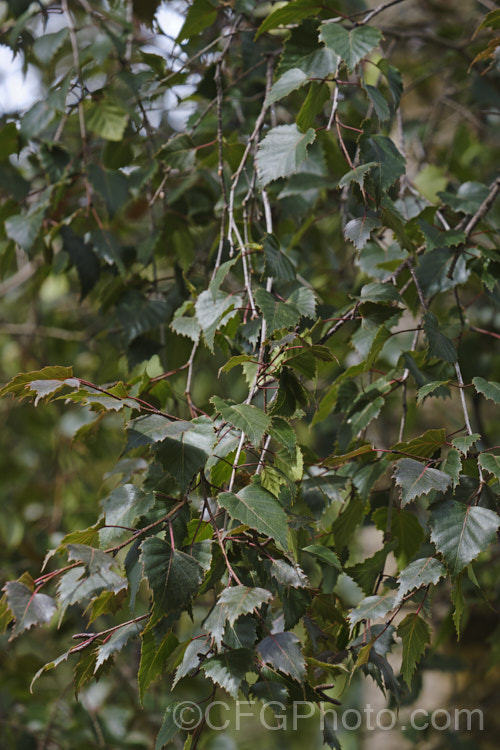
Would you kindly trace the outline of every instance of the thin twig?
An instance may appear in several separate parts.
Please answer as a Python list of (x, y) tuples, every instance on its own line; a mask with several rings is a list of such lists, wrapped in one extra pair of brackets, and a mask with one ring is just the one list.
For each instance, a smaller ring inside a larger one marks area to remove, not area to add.
[[(370, 20), (387, 9), (398, 4), (406, 0), (390, 0), (389, 2), (383, 3), (378, 6), (374, 9), (366, 14), (361, 21), (355, 24), (359, 26), (367, 24)], [(352, 14), (353, 16), (358, 14)], [(360, 13), (365, 12), (361, 11)]]
[(86, 94), (85, 87), (80, 65), (78, 43), (74, 21), (68, 6), (68, 0), (61, 0), (61, 6), (66, 17), (70, 38), (76, 75), (80, 87), (81, 93), (78, 103), (78, 109), (80, 136), (82, 144), (82, 155), (84, 167), (84, 176), (87, 199), (87, 211), (90, 207), (91, 203), (91, 189), (86, 173), (86, 167), (88, 159), (86, 126), (84, 112), (84, 102)]
[(326, 343), (330, 337), (336, 333), (346, 322), (354, 320), (360, 303), (358, 301), (354, 306), (339, 319), (323, 336), (318, 343), (322, 345)]
[[(335, 84), (335, 88), (333, 94), (331, 111), (328, 123), (326, 127), (326, 131), (330, 131), (336, 119), (339, 100), (339, 87), (338, 82)], [(334, 77), (337, 79), (340, 60), (339, 57), (335, 70)]]
[[(469, 415), (465, 398), (464, 383), (460, 366), (458, 360), (455, 363), (455, 370), (460, 388), (459, 389), (461, 403), (465, 421), (467, 432), (469, 436), (473, 434)], [(481, 494), (482, 489), (485, 483), (481, 465), (478, 462), (479, 481), (480, 479), (476, 502), (478, 502)]]

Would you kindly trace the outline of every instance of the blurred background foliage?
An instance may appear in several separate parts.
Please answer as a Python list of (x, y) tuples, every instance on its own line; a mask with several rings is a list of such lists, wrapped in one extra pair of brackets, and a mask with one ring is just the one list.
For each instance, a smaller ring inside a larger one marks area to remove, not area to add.
[[(247, 19), (227, 54), (222, 84), (230, 93), (223, 108), (224, 160), (235, 170), (244, 150), (244, 137), (261, 110), (267, 59), (277, 58), (287, 31), (253, 39), (272, 4), (250, 0), (137, 1), (34, 2), (14, 0), (0, 3), (0, 45), (9, 53), (0, 88), (30, 87), (35, 97), (16, 110), (3, 94), (0, 127), (0, 381), (51, 364), (72, 365), (77, 376), (94, 383), (156, 377), (186, 365), (193, 343), (174, 334), (168, 324), (181, 303), (206, 285), (217, 249), (221, 203), (216, 140), (217, 115), (214, 65), (237, 13)], [(409, 179), (416, 203), (469, 182), (489, 184), (496, 177), (500, 156), (500, 79), (495, 45), (490, 57), (472, 62), (490, 43), (491, 29), (472, 36), (494, 2), (410, 0), (396, 4), (377, 18), (387, 55), (403, 75), (402, 127), (393, 126), (396, 140), (403, 132)], [(0, 563), (3, 581), (40, 569), (46, 553), (68, 532), (94, 524), (102, 500), (116, 484), (115, 467), (124, 446), (122, 416), (106, 415), (97, 428), (89, 424), (95, 415), (77, 406), (20, 404), (7, 398), (0, 401), (2, 423), (0, 459)], [(8, 749), (151, 748), (162, 719), (166, 692), (160, 683), (151, 688), (141, 709), (135, 683), (139, 655), (135, 643), (108, 673), (74, 699), (71, 666), (65, 663), (38, 682), (32, 695), (27, 691), (31, 677), (42, 664), (61, 653), (61, 640), (84, 627), (81, 611), (73, 607), (58, 631), (57, 623), (9, 642), (7, 633), (0, 638), (0, 745)], [(485, 709), (485, 730), (479, 734), (374, 732), (346, 732), (340, 736), (345, 748), (393, 746), (492, 748), (497, 746), (500, 654), (498, 615), (500, 560), (498, 552), (473, 567), (482, 591), (469, 582), (463, 592), (470, 606), (460, 643), (456, 643), (446, 589), (435, 597), (437, 645), (427, 656), (420, 702), (428, 700), (430, 708), (460, 705)], [(313, 146), (309, 166), (323, 177), (308, 191), (300, 183), (268, 188), (273, 201), (279, 201), (279, 228), (302, 275), (318, 293), (321, 318), (335, 317), (366, 279), (376, 274), (381, 249), (371, 241), (357, 254), (342, 235), (349, 206), (336, 186), (346, 167), (338, 141), (327, 133), (326, 163)], [(217, 369), (230, 357), (230, 345), (221, 336), (214, 358), (206, 349), (198, 351), (190, 397), (203, 410), (214, 393), (240, 401), (246, 394), (245, 379), (234, 370), (217, 380)], [(498, 265), (492, 264), (485, 288), (481, 270), (470, 279), (462, 303), (472, 328), (500, 332)], [(251, 724), (244, 733), (217, 733), (205, 747), (222, 748), (322, 746), (315, 722), (301, 732), (271, 733)], [(459, 342), (464, 381), (478, 375), (500, 381), (499, 337), (468, 331)], [(441, 425), (445, 417), (451, 431), (464, 426), (457, 395), (445, 400), (408, 401), (407, 434)], [(189, 418), (184, 369), (150, 384), (147, 396), (151, 403)], [(353, 352), (354, 323), (347, 323), (335, 337), (335, 362), (320, 374), (325, 387), (345, 365), (357, 361)], [(471, 395), (476, 426), (491, 447), (498, 443), (500, 416)], [(338, 429), (333, 415), (312, 434), (303, 428), (300, 442), (327, 456)], [(373, 428), (373, 439), (381, 446), (398, 431), (401, 407), (399, 394)], [(366, 113), (365, 93), (358, 90), (342, 102), (343, 122), (355, 129)], [(303, 89), (275, 105), (274, 120), (287, 123), (304, 102)], [(334, 11), (350, 15), (375, 6), (362, 0), (338, 0)], [(179, 132), (188, 132), (196, 149), (164, 146)], [(460, 334), (459, 307), (447, 313), (447, 335)], [(401, 334), (386, 359), (395, 363), (412, 334)], [(367, 696), (355, 682), (344, 706), (362, 705)], [(431, 295), (439, 268), (428, 267), (420, 281)], [(188, 699), (204, 692), (195, 679), (185, 689)], [(396, 245), (386, 255), (387, 262), (405, 257)], [(352, 151), (358, 133), (346, 130), (343, 137)], [(318, 7), (317, 18), (329, 17), (331, 3)], [(364, 75), (379, 76), (371, 60)], [(490, 218), (499, 225), (498, 203)]]

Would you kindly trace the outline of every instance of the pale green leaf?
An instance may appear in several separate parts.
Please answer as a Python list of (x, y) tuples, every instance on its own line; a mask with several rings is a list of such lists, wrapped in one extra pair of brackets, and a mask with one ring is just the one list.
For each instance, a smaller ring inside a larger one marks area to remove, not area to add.
[(357, 623), (363, 620), (377, 619), (383, 617), (394, 608), (396, 601), (395, 596), (387, 594), (385, 595), (379, 595), (369, 596), (362, 600), (358, 606), (350, 612), (348, 618), (352, 628)]
[(227, 622), (232, 626), (241, 615), (248, 614), (256, 610), (264, 603), (269, 601), (272, 597), (271, 592), (265, 589), (257, 587), (253, 588), (241, 585), (224, 589), (219, 598), (216, 604), (205, 621), (204, 626), (214, 639), (219, 649), (221, 648), (223, 635), (226, 623)]
[(451, 500), (447, 500), (433, 507), (429, 523), (432, 530), (431, 540), (441, 554), (451, 573), (456, 575), (492, 543), (496, 538), (497, 529), (500, 525), (500, 516), (489, 509), (477, 506), (471, 506)]
[(493, 401), (498, 404), (500, 404), (500, 383), (492, 381), (488, 381), (480, 377), (474, 377), (472, 381), (477, 392), (481, 394), (486, 398)]
[(232, 492), (223, 492), (218, 497), (219, 504), (228, 512), (231, 517), (263, 534), (276, 540), (283, 550), (287, 550), (287, 519), (284, 511), (273, 495), (256, 483), (252, 483), (236, 493)]
[(299, 68), (292, 68), (284, 73), (272, 86), (266, 99), (266, 104), (269, 106), (307, 83), (309, 79), (307, 75)]
[(500, 456), (496, 456), (490, 453), (481, 453), (479, 457), (479, 464), (483, 469), (492, 474), (496, 477), (496, 479), (500, 480)]
[(86, 112), (86, 124), (91, 131), (96, 135), (110, 141), (121, 141), (123, 137), (129, 119), (129, 115), (122, 107), (108, 99), (103, 98), (90, 104)]
[(397, 594), (397, 602), (400, 603), (405, 595), (415, 589), (432, 584), (437, 584), (442, 577), (446, 576), (446, 567), (440, 561), (433, 557), (422, 558), (410, 563), (405, 569), (401, 571), (399, 578), (399, 586)]
[(214, 347), (214, 339), (216, 331), (238, 313), (236, 309), (241, 306), (241, 298), (236, 295), (231, 296), (219, 290), (214, 299), (211, 290), (205, 290), (198, 296), (195, 306), (197, 320), (203, 332), (206, 343), (213, 353)]
[(381, 227), (381, 223), (378, 218), (369, 216), (350, 220), (346, 225), (344, 231), (344, 236), (346, 240), (350, 240), (358, 250), (362, 250), (370, 238), (371, 232), (375, 229)]
[(451, 448), (442, 467), (443, 471), (448, 474), (452, 479), (452, 485), (454, 489), (459, 483), (460, 479), (460, 475), (462, 468), (462, 464), (459, 451), (453, 448)]
[(353, 71), (358, 62), (368, 55), (374, 48), (378, 46), (383, 37), (381, 32), (377, 29), (366, 25), (357, 27), (349, 30), (338, 23), (325, 22), (320, 26), (320, 40), (346, 63), (349, 70)]
[(470, 449), (474, 444), (481, 436), (477, 433), (472, 433), (474, 434), (457, 437), (451, 441), (453, 446), (466, 457)]
[(376, 166), (377, 162), (370, 162), (358, 166), (344, 174), (339, 183), (339, 188), (342, 188), (354, 181), (362, 188), (364, 181), (366, 175), (372, 167)]
[(340, 571), (342, 570), (342, 566), (336, 553), (329, 548), (318, 544), (311, 545), (308, 545), (302, 549), (323, 563)]
[(258, 446), (264, 435), (268, 431), (270, 424), (270, 417), (263, 411), (255, 406), (247, 404), (231, 404), (221, 399), (217, 396), (213, 396), (210, 400), (214, 406), (218, 414), (219, 412), (224, 420), (243, 432), (254, 446)]
[(262, 186), (281, 177), (287, 177), (297, 172), (300, 165), (306, 158), (308, 146), (313, 143), (316, 137), (315, 132), (311, 127), (303, 134), (294, 123), (289, 125), (281, 125), (271, 129), (260, 143), (256, 159), (258, 175)]

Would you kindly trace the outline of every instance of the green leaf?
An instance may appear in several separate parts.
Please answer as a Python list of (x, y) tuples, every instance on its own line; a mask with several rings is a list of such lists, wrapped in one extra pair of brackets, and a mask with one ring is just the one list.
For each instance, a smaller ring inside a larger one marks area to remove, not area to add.
[(374, 108), (380, 123), (382, 124), (390, 118), (390, 110), (387, 101), (381, 92), (374, 86), (367, 84), (364, 87)]
[(488, 472), (494, 475), (498, 479), (500, 480), (500, 456), (496, 456), (490, 453), (481, 453), (478, 460), (480, 466)]
[(381, 32), (377, 29), (366, 25), (357, 27), (350, 30), (346, 29), (338, 23), (325, 22), (320, 26), (320, 40), (346, 63), (348, 69), (352, 72), (359, 61), (369, 54), (374, 48), (378, 46), (383, 37)]
[(157, 641), (153, 629), (148, 629), (141, 634), (142, 645), (141, 648), (141, 658), (138, 673), (138, 681), (141, 704), (143, 704), (145, 692), (153, 681), (161, 675), (164, 669), (167, 660), (179, 643), (177, 636), (170, 629), (159, 644)]
[(195, 304), (196, 314), (199, 324), (203, 332), (207, 345), (213, 353), (214, 349), (214, 339), (216, 331), (223, 325), (229, 321), (238, 312), (235, 308), (240, 307), (242, 302), (240, 297), (236, 295), (232, 296), (220, 291), (214, 296), (210, 290), (204, 290), (198, 297)]
[(394, 236), (401, 248), (413, 253), (416, 249), (412, 241), (406, 228), (407, 224), (397, 210), (387, 194), (381, 196), (382, 209), (380, 216), (383, 225), (392, 230)]
[(459, 483), (460, 479), (460, 475), (462, 468), (462, 464), (459, 452), (453, 448), (451, 448), (448, 453), (446, 460), (442, 467), (443, 471), (447, 473), (452, 479), (452, 484), (454, 489)]
[(290, 632), (282, 632), (269, 635), (257, 644), (256, 649), (262, 661), (269, 665), (274, 669), (289, 675), (301, 683), (305, 676), (305, 662), (301, 647), (301, 644), (297, 636)]
[(322, 113), (326, 102), (330, 99), (330, 94), (329, 88), (326, 84), (315, 81), (312, 81), (309, 87), (307, 95), (296, 117), (296, 123), (299, 129), (304, 132), (309, 128), (314, 126), (315, 122), (316, 116)]
[(437, 390), (442, 388), (443, 386), (447, 386), (449, 382), (448, 380), (442, 381), (433, 381), (424, 385), (418, 389), (417, 404), (420, 404), (424, 398), (433, 393)]
[(299, 22), (301, 20), (315, 15), (323, 9), (323, 3), (318, 0), (292, 0), (284, 6), (278, 8), (271, 13), (261, 24), (256, 34), (255, 39), (265, 32), (275, 29), (282, 25)]
[(481, 30), (485, 28), (490, 28), (494, 30), (500, 29), (500, 10), (493, 10), (488, 13), (482, 22), (478, 27), (475, 33), (476, 34)]
[(316, 137), (315, 132), (311, 127), (303, 134), (294, 123), (289, 125), (281, 125), (271, 129), (260, 143), (256, 158), (257, 170), (262, 187), (276, 179), (289, 176), (297, 172), (300, 165), (306, 157), (308, 146), (313, 143)]
[(213, 396), (210, 400), (214, 406), (218, 414), (219, 412), (224, 420), (243, 432), (254, 446), (258, 446), (264, 435), (268, 431), (270, 424), (270, 419), (267, 414), (257, 407), (247, 404), (230, 404), (217, 396)]
[(362, 250), (370, 238), (371, 232), (375, 229), (381, 227), (381, 223), (379, 219), (374, 217), (366, 216), (364, 217), (350, 220), (346, 225), (344, 229), (344, 235), (345, 239), (351, 241), (358, 250)]
[(267, 602), (272, 598), (271, 592), (265, 589), (257, 587), (253, 588), (241, 585), (224, 589), (217, 602), (205, 621), (204, 626), (214, 639), (219, 649), (221, 648), (224, 631), (227, 621), (232, 627), (238, 618), (242, 615), (251, 613)]
[(436, 505), (432, 510), (429, 523), (432, 530), (431, 539), (442, 556), (452, 575), (456, 575), (460, 572), (495, 540), (498, 527), (500, 526), (500, 517), (494, 512), (488, 509), (477, 506), (470, 506), (451, 500), (447, 500)]
[(19, 149), (19, 134), (15, 122), (9, 122), (0, 129), (0, 162), (7, 161), (10, 155), (18, 153)]
[(269, 106), (286, 96), (290, 93), (306, 84), (309, 80), (307, 75), (299, 68), (292, 68), (284, 73), (272, 86), (266, 99), (266, 104)]
[(287, 521), (286, 516), (282, 508), (271, 493), (261, 487), (256, 483), (248, 485), (238, 492), (223, 492), (218, 497), (219, 504), (228, 512), (231, 517), (263, 534), (276, 540), (283, 550), (287, 550)]
[(391, 458), (398, 458), (398, 452), (421, 457), (432, 457), (436, 451), (439, 451), (446, 442), (446, 433), (444, 428), (439, 429), (432, 429), (420, 436), (409, 441), (397, 442), (391, 449), (394, 453)]
[(184, 644), (180, 644), (179, 647), (184, 649), (181, 655), (182, 660), (177, 669), (175, 677), (172, 687), (174, 688), (180, 679), (186, 676), (191, 672), (198, 670), (202, 659), (211, 651), (211, 638), (202, 639), (197, 637), (191, 641)]
[[(154, 503), (154, 495), (151, 493), (145, 496), (138, 488), (131, 484), (125, 484), (115, 489), (104, 503), (104, 510), (106, 526), (117, 526), (133, 528), (135, 520), (144, 515), (150, 510)], [(113, 540), (123, 535), (124, 529), (116, 528), (102, 528), (99, 533), (99, 537), (100, 541), (103, 546), (110, 546)]]
[(274, 417), (268, 431), (272, 438), (281, 444), (284, 448), (289, 456), (294, 460), (296, 453), (297, 438), (294, 430), (286, 420), (279, 417)]
[(170, 166), (176, 169), (182, 170), (186, 170), (190, 169), (194, 166), (196, 154), (195, 145), (190, 136), (186, 134), (180, 134), (171, 139), (161, 148), (155, 157), (164, 161)]
[(296, 306), (289, 302), (286, 303), (275, 300), (272, 294), (261, 288), (259, 288), (256, 293), (255, 298), (258, 305), (261, 310), (266, 322), (268, 336), (271, 335), (274, 331), (294, 326), (299, 322), (301, 315)]
[(115, 653), (121, 650), (130, 639), (130, 638), (139, 636), (143, 627), (143, 623), (132, 622), (128, 625), (120, 628), (115, 631), (104, 644), (100, 645), (97, 649), (96, 654), (96, 661), (94, 671), (95, 674), (101, 665)]
[(279, 242), (275, 235), (271, 234), (264, 235), (263, 248), (266, 264), (266, 275), (284, 281), (293, 281), (296, 277), (295, 267), (291, 261), (281, 249)]
[(452, 482), (451, 476), (443, 472), (432, 468), (412, 459), (403, 458), (398, 462), (395, 474), (395, 479), (400, 488), (401, 502), (403, 507), (414, 499), (427, 494), (434, 490), (441, 493), (445, 492)]
[(175, 701), (168, 705), (164, 714), (162, 725), (156, 739), (155, 750), (161, 750), (172, 740), (182, 727), (182, 708), (185, 704), (179, 701)]
[(89, 574), (101, 573), (109, 570), (114, 563), (113, 557), (109, 554), (99, 549), (94, 548), (88, 545), (73, 543), (67, 544), (68, 558), (69, 561), (80, 561), (84, 564), (86, 569)]
[(33, 693), (33, 686), (40, 676), (46, 672), (56, 668), (60, 664), (65, 661), (67, 661), (68, 657), (70, 654), (70, 650), (61, 655), (57, 658), (45, 664), (37, 671), (32, 680), (30, 684), (30, 693)]
[(81, 237), (77, 236), (69, 226), (63, 226), (61, 230), (61, 234), (64, 249), (77, 271), (79, 281), (81, 290), (81, 299), (84, 299), (93, 288), (99, 279), (100, 271), (100, 263), (98, 258), (94, 251)]
[(311, 555), (323, 563), (340, 571), (342, 570), (342, 566), (336, 553), (329, 548), (318, 544), (312, 544), (314, 545), (309, 545), (303, 548), (303, 551)]
[(240, 686), (247, 672), (252, 670), (253, 665), (252, 652), (248, 649), (235, 649), (212, 657), (204, 661), (202, 665), (202, 669), (207, 676), (211, 678), (213, 682), (227, 691), (233, 698), (237, 698)]
[(212, 421), (205, 418), (198, 418), (189, 423), (176, 422), (171, 425), (170, 436), (163, 439), (155, 448), (155, 452), (159, 460), (167, 472), (174, 478), (182, 492), (188, 488), (193, 478), (205, 464), (212, 451), (215, 440), (214, 426)]
[(345, 454), (339, 455), (333, 454), (325, 459), (324, 460), (325, 465), (332, 467), (340, 466), (361, 455), (364, 455), (368, 453), (376, 453), (371, 444), (365, 444)]
[(36, 240), (41, 229), (46, 211), (45, 207), (40, 207), (29, 212), (15, 215), (5, 221), (5, 231), (8, 237), (16, 242), (26, 252), (30, 251)]
[(54, 33), (49, 33), (38, 37), (33, 45), (33, 51), (38, 60), (45, 65), (49, 63), (57, 52), (62, 46), (68, 37), (68, 28), (65, 27)]
[(441, 333), (438, 321), (435, 315), (431, 312), (427, 312), (424, 317), (424, 330), (428, 343), (428, 357), (434, 357), (452, 363), (456, 362), (457, 358), (457, 353), (454, 345), (450, 339)]
[(314, 318), (316, 314), (316, 297), (314, 292), (310, 289), (302, 285), (293, 291), (288, 300), (287, 304), (293, 305), (299, 311), (300, 315), (310, 318)]
[(176, 611), (188, 605), (198, 589), (202, 579), (202, 570), (200, 565), (193, 557), (171, 547), (163, 540), (155, 537), (146, 539), (141, 545), (144, 568), (144, 573), (153, 592), (155, 605), (166, 614)]
[(462, 436), (455, 438), (451, 441), (453, 446), (466, 457), (471, 447), (479, 440), (481, 436), (477, 433), (472, 433), (474, 434)]
[(370, 301), (375, 303), (382, 302), (401, 302), (401, 298), (398, 289), (391, 283), (369, 283), (362, 287), (359, 299), (362, 302)]
[(395, 607), (396, 599), (393, 595), (387, 594), (381, 596), (377, 595), (365, 597), (356, 608), (352, 610), (348, 616), (349, 621), (352, 628), (357, 623), (363, 620), (368, 620), (377, 619), (384, 616)]
[(410, 689), (413, 674), (417, 665), (425, 650), (425, 646), (430, 643), (430, 629), (427, 623), (416, 613), (412, 613), (407, 615), (399, 625), (397, 631), (398, 636), (402, 638), (403, 644), (403, 657), (401, 670), (405, 681)]
[(418, 225), (425, 239), (428, 252), (443, 247), (452, 247), (457, 246), (466, 241), (466, 238), (464, 232), (452, 229), (450, 230), (443, 231), (430, 224), (423, 219), (418, 219)]
[(362, 188), (366, 174), (370, 171), (372, 167), (377, 166), (377, 162), (368, 162), (368, 163), (360, 165), (349, 171), (345, 174), (343, 176), (339, 182), (339, 188), (342, 188), (354, 181)]
[(4, 588), (6, 592), (8, 606), (14, 616), (15, 622), (11, 638), (15, 637), (25, 630), (29, 629), (34, 625), (49, 622), (56, 610), (56, 603), (53, 598), (45, 594), (37, 593), (22, 582), (18, 581), (7, 582)]
[(387, 192), (392, 185), (405, 173), (406, 165), (405, 158), (398, 150), (390, 138), (382, 135), (374, 135), (361, 141), (361, 155), (363, 162), (377, 162), (379, 166), (373, 168), (370, 174), (370, 180), (376, 185), (378, 202), (382, 199), (383, 194)]
[(493, 401), (498, 404), (500, 404), (500, 383), (492, 381), (487, 381), (480, 377), (474, 377), (472, 381), (477, 392), (481, 394), (486, 398)]
[(401, 73), (397, 68), (389, 64), (385, 58), (381, 58), (376, 64), (386, 78), (391, 94), (395, 106), (398, 108), (403, 91), (403, 85)]
[(113, 217), (126, 203), (129, 197), (129, 185), (126, 176), (119, 171), (111, 169), (104, 169), (95, 164), (90, 164), (88, 168), (88, 178), (96, 194), (100, 195), (106, 206), (110, 217)]
[(397, 602), (400, 603), (405, 595), (411, 591), (431, 584), (436, 585), (440, 579), (446, 576), (446, 568), (440, 561), (433, 557), (429, 557), (419, 559), (409, 564), (405, 569), (401, 571), (399, 578), (399, 586), (397, 596)]
[(208, 0), (194, 0), (188, 9), (184, 23), (176, 39), (177, 43), (187, 40), (199, 34), (214, 23), (217, 17), (217, 11), (213, 4)]
[(275, 559), (271, 565), (270, 574), (282, 585), (297, 588), (303, 588), (309, 585), (307, 578), (299, 565), (290, 563), (283, 560)]
[(120, 106), (114, 102), (106, 98), (102, 98), (90, 104), (85, 114), (87, 126), (94, 134), (107, 140), (117, 142), (122, 140), (129, 118), (129, 114)]
[(453, 210), (465, 214), (473, 214), (477, 211), (488, 195), (489, 191), (488, 187), (482, 183), (473, 181), (468, 181), (460, 185), (456, 195), (446, 191), (437, 193), (443, 202), (450, 206)]

